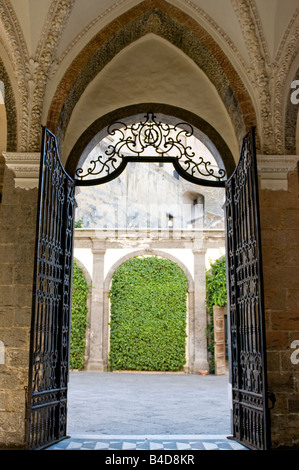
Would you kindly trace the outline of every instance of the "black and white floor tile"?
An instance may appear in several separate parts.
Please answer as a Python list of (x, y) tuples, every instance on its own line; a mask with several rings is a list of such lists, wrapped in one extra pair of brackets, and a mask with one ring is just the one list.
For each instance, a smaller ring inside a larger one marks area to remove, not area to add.
[(106, 450), (116, 451), (131, 450), (161, 451), (174, 450), (178, 451), (215, 450), (249, 450), (237, 442), (222, 435), (175, 435), (135, 436), (131, 435), (123, 436), (97, 435), (72, 435), (71, 437), (63, 440), (47, 448), (47, 450)]

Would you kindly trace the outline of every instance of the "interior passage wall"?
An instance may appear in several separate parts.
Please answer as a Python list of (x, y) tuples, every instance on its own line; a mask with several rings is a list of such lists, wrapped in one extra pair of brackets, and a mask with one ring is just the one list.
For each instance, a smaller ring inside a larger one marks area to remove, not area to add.
[(261, 234), (262, 242), (266, 323), (267, 356), (269, 389), (275, 393), (276, 399), (275, 407), (271, 411), (271, 434), (273, 447), (299, 445), (299, 354), (296, 354), (296, 340), (299, 345), (299, 300), (298, 277), (299, 255), (299, 210), (298, 171), (293, 171), (288, 178), (288, 191), (276, 191), (264, 190), (260, 191)]
[(26, 395), (25, 388), (28, 384), (30, 330), (32, 303), (33, 271), (36, 223), (37, 189), (15, 189), (13, 172), (5, 168), (3, 198), (0, 207), (0, 258), (1, 262), (0, 277), (0, 341), (2, 345), (2, 351), (0, 365), (0, 448), (21, 447), (25, 446), (25, 411)]

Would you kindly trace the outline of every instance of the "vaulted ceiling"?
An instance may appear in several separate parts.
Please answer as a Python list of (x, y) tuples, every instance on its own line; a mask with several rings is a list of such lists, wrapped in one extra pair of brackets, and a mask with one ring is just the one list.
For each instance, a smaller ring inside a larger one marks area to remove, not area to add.
[(102, 116), (121, 108), (147, 102), (162, 103), (186, 110), (199, 116), (223, 138), (236, 158), (242, 133), (253, 124), (257, 126), (259, 152), (271, 154), (296, 153), (296, 130), (298, 109), (290, 104), (290, 83), (299, 77), (299, 0), (61, 0), (0, 0), (0, 79), (5, 85), (6, 109), (8, 128), (6, 147), (26, 151), (36, 151), (40, 144), (40, 124), (48, 125), (60, 135), (66, 160), (80, 135)]
[[(235, 8), (239, 4), (248, 3), (258, 25), (258, 32), (268, 59), (272, 62), (279, 54), (279, 50), (298, 11), (299, 5), (298, 0), (253, 0), (248, 2), (225, 0), (173, 0), (168, 2), (180, 8), (203, 25), (207, 25), (208, 30), (216, 37), (221, 35), (226, 43), (229, 39), (242, 56), (243, 60), (250, 64), (250, 55)], [(70, 48), (75, 48), (77, 41), (84, 45), (102, 28), (122, 13), (139, 3), (138, 0), (88, 0), (62, 1), (58, 2), (54, 0), (5, 0), (14, 10), (16, 18), (22, 31), (29, 57), (35, 57), (41, 42), (43, 33), (48, 22), (50, 14), (55, 11), (59, 2), (68, 12), (68, 18), (56, 50), (56, 56), (60, 61)]]

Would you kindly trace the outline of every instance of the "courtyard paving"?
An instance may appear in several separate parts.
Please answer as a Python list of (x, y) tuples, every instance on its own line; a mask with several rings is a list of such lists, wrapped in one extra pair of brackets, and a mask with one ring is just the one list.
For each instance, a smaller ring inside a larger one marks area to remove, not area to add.
[(213, 450), (246, 449), (242, 446), (226, 437), (230, 435), (230, 411), (228, 395), (228, 376), (219, 376), (209, 375), (205, 376), (175, 373), (146, 373), (112, 372), (100, 373), (99, 372), (70, 372), (68, 403), (68, 434), (70, 438), (50, 447), (50, 450)]

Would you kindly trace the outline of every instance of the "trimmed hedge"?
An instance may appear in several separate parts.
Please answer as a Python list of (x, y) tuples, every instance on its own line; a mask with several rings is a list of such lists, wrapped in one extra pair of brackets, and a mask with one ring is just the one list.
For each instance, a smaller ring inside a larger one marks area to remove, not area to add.
[(122, 264), (115, 272), (113, 276), (110, 294), (111, 306), (109, 366), (111, 370), (130, 370), (177, 371), (182, 369), (185, 363), (187, 298), (188, 282), (185, 274), (179, 266), (170, 260), (153, 256), (132, 258)]
[(85, 345), (85, 339), (86, 327), (88, 323), (86, 319), (87, 313), (87, 299), (90, 288), (87, 283), (83, 269), (78, 266), (76, 260), (74, 260), (73, 267), (72, 296), (71, 332), (70, 351), (70, 368), (80, 370), (84, 368)]
[(209, 320), (207, 328), (208, 350), (208, 354), (210, 370), (211, 374), (215, 371), (214, 348), (214, 332), (213, 309), (213, 305), (223, 307), (227, 305), (226, 269), (226, 257), (224, 256), (214, 262), (206, 273), (206, 299), (207, 311)]

